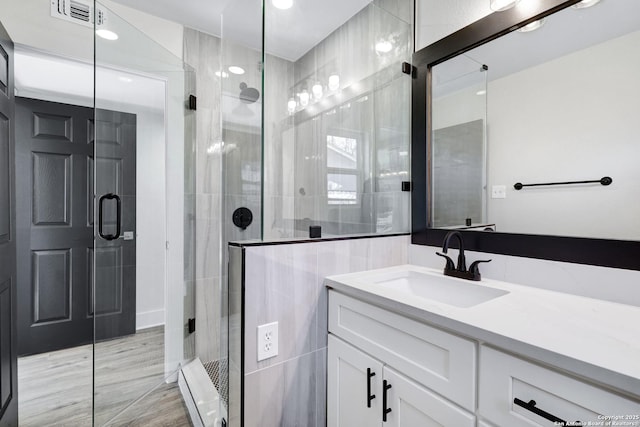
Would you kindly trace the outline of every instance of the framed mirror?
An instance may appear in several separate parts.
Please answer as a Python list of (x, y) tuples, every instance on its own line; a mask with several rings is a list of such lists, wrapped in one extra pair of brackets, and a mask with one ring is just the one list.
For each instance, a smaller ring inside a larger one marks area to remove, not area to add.
[(415, 53), (412, 92), (412, 244), (441, 246), (444, 235), (452, 229), (462, 230), (467, 249), (492, 253), (640, 270), (640, 168), (636, 167), (640, 154), (640, 129), (637, 125), (640, 94), (640, 54), (640, 4), (633, 0), (568, 1), (552, 0), (523, 0), (509, 10), (494, 13)]

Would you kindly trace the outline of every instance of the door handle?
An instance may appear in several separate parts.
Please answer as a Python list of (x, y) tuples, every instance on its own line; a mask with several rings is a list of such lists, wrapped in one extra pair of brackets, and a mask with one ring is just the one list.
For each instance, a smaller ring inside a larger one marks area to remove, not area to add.
[(376, 375), (375, 372), (372, 372), (371, 368), (367, 368), (367, 407), (371, 409), (371, 401), (376, 397), (375, 394), (371, 394), (371, 378)]
[[(121, 200), (119, 196), (112, 193), (108, 193), (103, 195), (99, 198), (98, 209), (98, 232), (101, 238), (108, 241), (114, 240), (120, 238), (121, 228)], [(112, 200), (115, 199), (117, 204), (116, 219), (116, 234), (104, 234), (103, 229), (103, 202), (106, 200)]]

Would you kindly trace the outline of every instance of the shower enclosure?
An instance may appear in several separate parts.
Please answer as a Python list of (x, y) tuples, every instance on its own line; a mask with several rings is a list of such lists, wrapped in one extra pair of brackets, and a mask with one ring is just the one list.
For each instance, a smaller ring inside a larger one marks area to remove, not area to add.
[[(64, 324), (70, 313), (88, 323), (88, 341), (74, 343), (74, 360), (63, 347), (39, 354), (28, 350), (19, 361), (19, 372), (54, 372), (36, 363), (58, 357), (67, 389), (50, 393), (50, 407), (38, 409), (42, 390), (53, 390), (43, 374), (21, 379), (21, 418), (27, 426), (57, 421), (51, 407), (66, 408), (60, 419), (99, 426), (149, 422), (159, 415), (166, 423), (186, 412), (175, 381), (181, 386), (194, 425), (238, 425), (242, 305), (229, 287), (228, 242), (242, 240), (308, 239), (311, 231), (325, 237), (403, 233), (409, 231), (409, 133), (410, 77), (403, 73), (402, 62), (411, 60), (413, 3), (407, 0), (318, 1), (298, 0), (287, 10), (272, 0), (260, 3), (228, 2), (220, 17), (221, 34), (217, 37), (184, 27), (184, 55), (168, 51), (122, 17), (121, 5), (107, 0), (73, 2), (87, 7), (88, 25), (51, 16), (29, 14), (20, 0), (9, 0), (10, 8), (21, 21), (8, 31), (19, 35), (19, 26), (52, 27), (56, 36), (17, 37), (16, 90), (34, 110), (39, 102), (54, 103), (54, 110), (40, 111), (24, 123), (49, 126), (37, 141), (40, 146), (24, 156), (26, 166), (36, 169), (16, 171), (28, 184), (35, 176), (44, 199), (31, 198), (17, 214), (34, 229), (49, 227), (60, 236), (77, 224), (90, 233), (87, 242), (72, 234), (69, 246), (24, 247), (26, 258), (35, 265), (38, 278), (54, 273), (56, 290), (55, 308), (30, 317), (46, 325)], [(205, 398), (194, 395), (198, 388), (188, 383), (190, 365), (206, 377)], [(75, 142), (68, 152), (41, 148), (46, 140), (61, 148), (65, 139)], [(65, 112), (72, 107), (89, 114), (78, 120)], [(50, 202), (56, 202), (55, 209), (32, 209)], [(28, 71), (40, 76), (31, 81)]]
[(189, 420), (176, 382), (179, 369), (195, 357), (195, 182), (194, 177), (196, 117), (190, 97), (195, 91), (194, 71), (184, 64), (181, 57), (162, 47), (116, 13), (117, 4), (88, 1), (74, 3), (73, 14), (66, 9), (68, 2), (45, 2), (43, 10), (12, 0), (4, 4), (1, 17), (16, 45), (15, 57), (16, 93), (16, 207), (18, 269), (16, 277), (18, 324), (18, 408), (20, 425), (121, 425), (125, 423), (181, 420)]

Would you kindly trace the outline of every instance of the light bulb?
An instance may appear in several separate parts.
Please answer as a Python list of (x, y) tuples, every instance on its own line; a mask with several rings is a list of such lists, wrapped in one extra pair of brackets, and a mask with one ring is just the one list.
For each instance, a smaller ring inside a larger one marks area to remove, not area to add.
[(340, 86), (340, 79), (339, 75), (335, 74), (333, 74), (329, 76), (328, 81), (328, 88), (332, 91), (333, 91), (337, 90)]
[(273, 6), (279, 9), (285, 10), (291, 8), (293, 5), (293, 0), (272, 0), (272, 2)]
[(289, 113), (292, 114), (295, 112), (297, 105), (297, 104), (294, 98), (290, 98), (287, 104), (287, 108)]
[(572, 6), (573, 8), (578, 9), (587, 8), (593, 6), (601, 1), (599, 0), (584, 0)]
[(309, 92), (305, 89), (299, 94), (300, 102), (301, 106), (305, 107), (308, 105), (310, 97)]
[(538, 29), (544, 24), (545, 20), (543, 17), (542, 19), (534, 21), (518, 29), (517, 31), (524, 33), (533, 31)]
[(515, 6), (520, 0), (490, 0), (490, 9), (494, 11), (504, 11), (509, 9)]
[(312, 92), (314, 96), (314, 98), (318, 100), (321, 98), (322, 98), (323, 92), (323, 86), (318, 82), (312, 86)]

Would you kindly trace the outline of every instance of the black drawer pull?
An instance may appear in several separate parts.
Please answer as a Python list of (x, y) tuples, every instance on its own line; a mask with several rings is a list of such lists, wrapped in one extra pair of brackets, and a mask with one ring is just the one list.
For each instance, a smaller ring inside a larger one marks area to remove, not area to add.
[(367, 368), (367, 407), (371, 409), (371, 401), (376, 397), (375, 394), (371, 394), (371, 378), (376, 375), (375, 372), (372, 372), (371, 368)]
[(525, 409), (536, 414), (537, 415), (562, 426), (566, 426), (566, 421), (551, 414), (541, 409), (537, 408), (535, 400), (531, 400), (527, 403), (515, 397), (513, 403), (524, 408)]
[(383, 422), (387, 422), (387, 414), (393, 411), (392, 410), (391, 408), (387, 408), (387, 391), (391, 388), (392, 388), (391, 384), (388, 383), (387, 380), (383, 380)]

